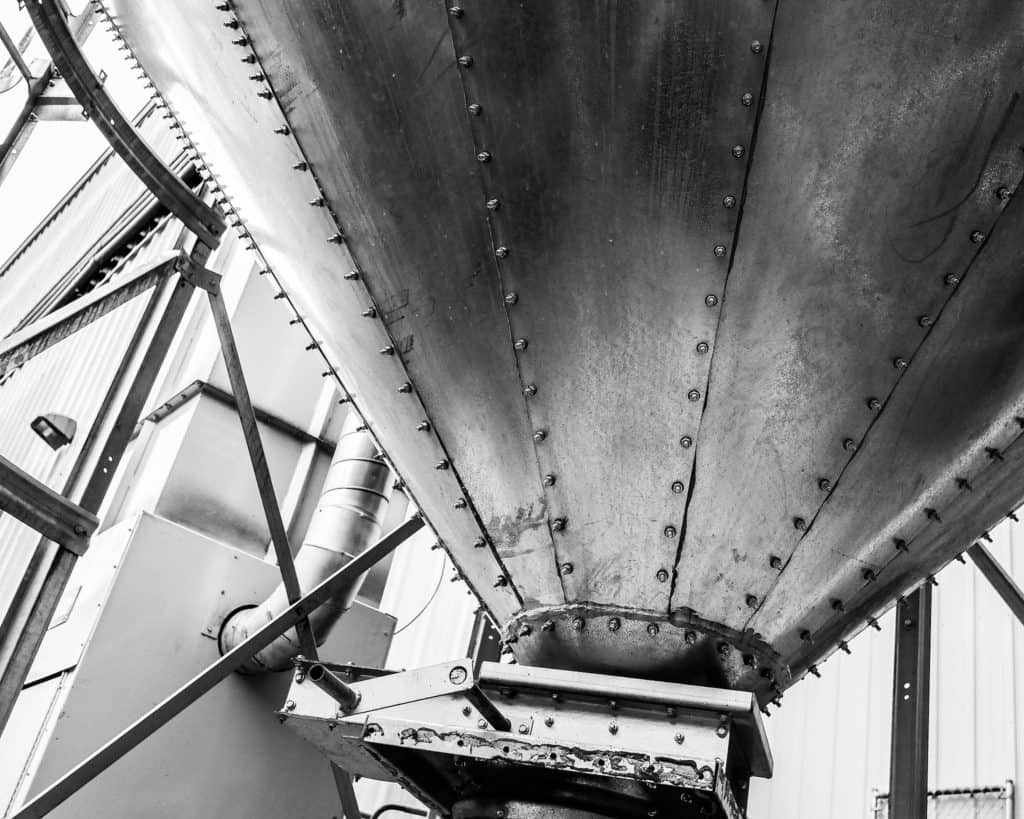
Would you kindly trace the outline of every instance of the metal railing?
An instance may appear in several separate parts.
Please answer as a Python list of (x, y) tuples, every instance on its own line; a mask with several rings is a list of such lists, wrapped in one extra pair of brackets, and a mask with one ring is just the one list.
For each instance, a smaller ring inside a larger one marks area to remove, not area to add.
[[(936, 790), (927, 792), (927, 819), (1014, 819), (1014, 782), (1008, 779), (1003, 785), (999, 786)], [(889, 819), (889, 794), (874, 792), (871, 819)]]

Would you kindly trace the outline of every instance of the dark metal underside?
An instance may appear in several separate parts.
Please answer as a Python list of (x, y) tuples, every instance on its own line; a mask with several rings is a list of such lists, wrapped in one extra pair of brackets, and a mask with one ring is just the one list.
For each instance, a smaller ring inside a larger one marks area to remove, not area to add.
[(752, 687), (770, 697), (915, 584), (944, 564), (1022, 500), (1020, 418), (1024, 416), (1022, 202), (1011, 197), (1024, 172), (1024, 112), (1020, 105), (1024, 20), (1013, 0), (862, 0), (707, 0), (691, 2), (465, 2), (461, 16), (434, 2), (242, 0), (226, 15), (207, 2), (115, 1), (109, 4), (128, 43), (184, 122), (262, 251), (335, 353), (340, 374), (467, 580), (499, 621), (508, 622), (521, 661)]

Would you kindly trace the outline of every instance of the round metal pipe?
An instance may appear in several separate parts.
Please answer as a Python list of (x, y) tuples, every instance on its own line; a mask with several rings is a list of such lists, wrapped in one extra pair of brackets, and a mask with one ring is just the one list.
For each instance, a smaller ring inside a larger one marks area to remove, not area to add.
[(354, 711), (361, 699), (361, 694), (356, 690), (352, 688), (320, 663), (309, 666), (307, 674), (309, 680), (326, 693), (337, 701), (340, 710), (346, 713)]
[[(378, 539), (392, 491), (392, 474), (371, 438), (358, 428), (361, 420), (353, 413), (345, 422), (321, 495), (302, 546), (295, 559), (295, 568), (301, 590), (306, 591), (346, 564)], [(220, 651), (225, 654), (287, 608), (289, 604), (285, 588), (281, 583), (261, 605), (233, 612), (221, 626)], [(295, 629), (290, 631), (258, 653), (240, 669), (242, 674), (285, 670), (302, 649)], [(363, 575), (349, 587), (310, 614), (309, 621), (318, 645), (322, 644), (332, 627), (354, 601), (363, 580)]]

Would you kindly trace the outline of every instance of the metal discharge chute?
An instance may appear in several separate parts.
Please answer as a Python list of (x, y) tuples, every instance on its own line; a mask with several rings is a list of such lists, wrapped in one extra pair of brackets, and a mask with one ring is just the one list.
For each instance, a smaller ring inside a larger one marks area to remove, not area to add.
[(765, 705), (996, 523), (1024, 497), (1021, 445), (1024, 411), (1021, 243), (1024, 112), (1020, 105), (1024, 18), (1011, 0), (863, 0), (698, 0), (694, 2), (427, 2), (243, 0), (234, 4), (113, 0), (105, 5), (126, 44), (188, 129), (251, 235), (338, 358), (340, 376), (370, 412), (371, 426), (463, 576), (502, 629), (521, 665), (745, 691)]

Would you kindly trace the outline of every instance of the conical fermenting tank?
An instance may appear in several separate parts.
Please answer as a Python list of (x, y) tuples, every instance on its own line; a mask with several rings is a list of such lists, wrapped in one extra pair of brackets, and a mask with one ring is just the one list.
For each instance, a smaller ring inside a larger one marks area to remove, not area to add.
[(107, 6), (118, 29), (221, 183), (225, 200), (322, 342), (355, 402), (470, 586), (499, 624), (521, 663), (748, 689), (769, 700), (989, 529), (1023, 499), (1024, 345), (1023, 203), (1014, 195), (1024, 170), (1024, 14), (1013, 0), (759, 0), (492, 2), (481, 0), (241, 0), (233, 4), (112, 0)]

